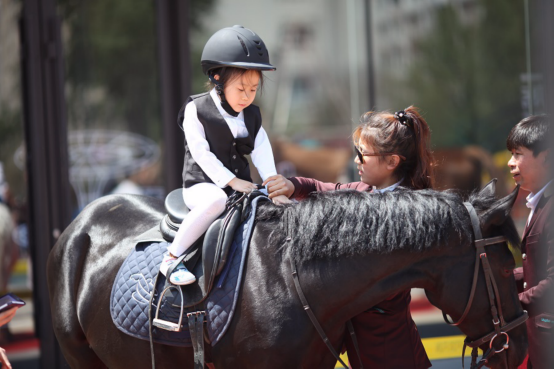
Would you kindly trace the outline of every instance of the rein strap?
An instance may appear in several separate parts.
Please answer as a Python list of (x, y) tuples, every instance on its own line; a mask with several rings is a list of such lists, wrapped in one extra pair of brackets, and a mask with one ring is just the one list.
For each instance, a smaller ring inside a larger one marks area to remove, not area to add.
[[(308, 315), (313, 325), (321, 338), (327, 346), (329, 350), (337, 360), (345, 368), (349, 368), (340, 357), (333, 346), (319, 323), (306, 298), (301, 287), (296, 266), (292, 256), (289, 256), (290, 260), (292, 275), (295, 287), (304, 309)], [(347, 327), (353, 341), (360, 363), (360, 368), (363, 369), (363, 366), (356, 336), (351, 321), (348, 320)], [(288, 235), (292, 227), (292, 220), (285, 209), (285, 216), (286, 234)], [(291, 242), (292, 238), (287, 235), (285, 242)]]
[[(325, 333), (314, 314), (310, 307), (308, 302), (302, 290), (299, 280), (298, 274), (296, 268), (296, 266), (291, 256), (290, 260), (292, 271), (293, 280), (298, 294), (305, 310), (318, 333), (327, 346), (330, 351), (337, 360), (346, 368), (350, 367), (345, 364), (338, 354)], [(287, 240), (291, 240), (288, 237)]]

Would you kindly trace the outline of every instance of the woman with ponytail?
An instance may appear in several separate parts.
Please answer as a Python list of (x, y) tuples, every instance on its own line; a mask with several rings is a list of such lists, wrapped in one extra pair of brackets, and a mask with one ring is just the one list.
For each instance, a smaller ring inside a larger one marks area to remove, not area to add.
[[(311, 192), (350, 189), (377, 193), (394, 190), (399, 187), (415, 190), (433, 188), (433, 169), (432, 156), (429, 145), (430, 137), (430, 129), (415, 107), (411, 106), (394, 114), (387, 112), (367, 112), (361, 117), (359, 125), (352, 136), (356, 154), (355, 162), (360, 176), (360, 182), (346, 183), (324, 183), (311, 178), (295, 177), (287, 179), (279, 175), (267, 178), (263, 185), (267, 184), (270, 198), (281, 195), (301, 200)], [(428, 369), (431, 364), (426, 354), (416, 327), (411, 317), (409, 305), (411, 298), (409, 289), (391, 297), (352, 319), (360, 350), (363, 368), (401, 369)], [(348, 336), (346, 340), (346, 347), (352, 368), (358, 369), (359, 363), (353, 343)]]

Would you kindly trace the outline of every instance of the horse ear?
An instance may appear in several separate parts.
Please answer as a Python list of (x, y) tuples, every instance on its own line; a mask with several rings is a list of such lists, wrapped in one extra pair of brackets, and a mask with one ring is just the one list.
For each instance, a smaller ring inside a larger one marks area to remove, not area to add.
[[(519, 186), (518, 184), (511, 193), (505, 197), (495, 202), (494, 205), (481, 216), (481, 225), (483, 230), (488, 229), (492, 225), (500, 225), (504, 223), (509, 216), (512, 208), (518, 195), (519, 190)], [(481, 191), (485, 190), (489, 184)]]
[(490, 182), (485, 185), (480, 192), (480, 194), (486, 197), (494, 197), (496, 193), (496, 185), (497, 179), (495, 178), (493, 178)]

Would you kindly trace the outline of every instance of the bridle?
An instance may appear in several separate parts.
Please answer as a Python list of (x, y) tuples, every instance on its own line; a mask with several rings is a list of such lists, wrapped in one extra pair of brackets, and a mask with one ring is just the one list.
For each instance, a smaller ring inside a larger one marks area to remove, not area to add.
[[(520, 325), (528, 319), (527, 311), (524, 310), (522, 315), (507, 324), (502, 313), (500, 296), (496, 282), (492, 273), (485, 249), (486, 246), (499, 243), (506, 242), (506, 238), (503, 236), (488, 238), (483, 238), (478, 217), (476, 211), (471, 203), (463, 202), (469, 214), (471, 221), (475, 239), (474, 243), (476, 250), (476, 255), (473, 279), (471, 290), (468, 302), (462, 315), (457, 322), (450, 322), (446, 314), (443, 311), (443, 317), (446, 323), (450, 325), (457, 326), (466, 318), (472, 304), (474, 298), (478, 277), (479, 267), (482, 263), (491, 311), (493, 319), (494, 331), (476, 340), (470, 341), (467, 336), (464, 341), (464, 346), (462, 354), (462, 369), (464, 366), (465, 347), (472, 347), (472, 354), (471, 369), (477, 369), (486, 364), (491, 357), (509, 348), (509, 336), (507, 332)], [(477, 348), (483, 344), (490, 341), (489, 349), (483, 353), (481, 360), (477, 363)], [(505, 336), (506, 342), (500, 350), (496, 350), (493, 346), (494, 340), (500, 336)]]

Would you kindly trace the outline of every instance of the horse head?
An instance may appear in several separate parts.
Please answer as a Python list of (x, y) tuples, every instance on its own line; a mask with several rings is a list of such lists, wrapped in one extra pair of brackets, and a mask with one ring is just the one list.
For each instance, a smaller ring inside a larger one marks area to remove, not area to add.
[[(430, 302), (442, 309), (446, 323), (457, 326), (467, 337), (464, 344), (473, 348), (472, 368), (479, 368), (484, 365), (493, 368), (513, 368), (523, 361), (527, 347), (527, 335), (524, 323), (528, 314), (523, 310), (519, 301), (513, 272), (515, 261), (508, 247), (508, 242), (514, 247), (519, 247), (519, 236), (510, 215), (510, 211), (517, 197), (519, 186), (507, 196), (499, 200), (495, 200), (495, 179), (477, 193), (473, 193), (465, 204), (467, 211), (467, 220), (473, 230), (473, 239), (463, 247), (464, 251), (454, 256), (458, 258), (455, 266), (443, 275), (444, 280), (437, 288), (425, 289)], [(457, 281), (457, 288), (452, 288), (452, 283), (448, 283), (448, 279), (457, 279), (461, 275), (468, 275), (468, 268), (474, 271), (472, 280)], [(483, 350), (483, 358), (476, 362), (477, 348)], [(465, 274), (459, 273), (464, 268)]]

